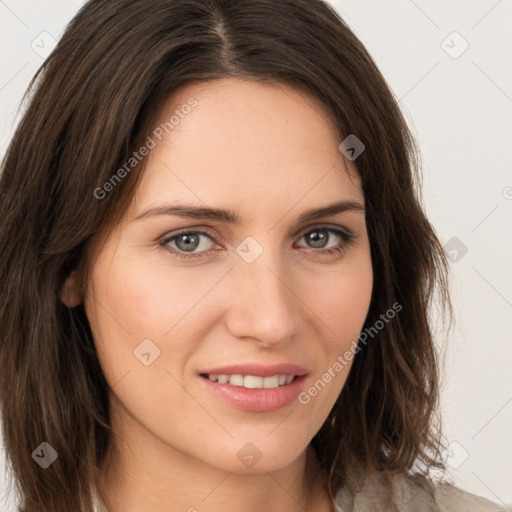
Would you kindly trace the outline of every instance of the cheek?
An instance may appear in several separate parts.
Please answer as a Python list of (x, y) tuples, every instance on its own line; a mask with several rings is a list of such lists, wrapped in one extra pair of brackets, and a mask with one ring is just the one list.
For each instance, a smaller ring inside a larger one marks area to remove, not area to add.
[[(314, 375), (298, 399), (303, 409), (303, 419), (308, 422), (309, 433), (312, 437), (323, 424), (344, 386), (356, 355), (358, 337), (363, 327), (371, 300), (373, 281), (371, 261), (368, 253), (363, 253), (357, 258), (340, 266), (338, 272), (327, 275), (313, 286), (313, 281), (308, 281), (308, 303), (322, 321), (316, 323), (322, 331), (319, 340), (322, 348), (317, 347), (314, 354), (320, 354)], [(324, 286), (317, 286), (320, 281)]]
[[(183, 269), (168, 266), (157, 258), (149, 259), (126, 258), (118, 251), (114, 256), (107, 254), (98, 261), (91, 276), (91, 286), (86, 297), (85, 306), (105, 376), (111, 385), (131, 371), (130, 379), (140, 371), (148, 370), (137, 357), (149, 353), (150, 368), (157, 372), (163, 372), (165, 368), (183, 368), (184, 363), (197, 348), (191, 329), (190, 319), (198, 312), (206, 314), (202, 300), (219, 279), (217, 275), (196, 269)], [(176, 343), (176, 339), (185, 339), (188, 343)]]
[(352, 258), (340, 264), (339, 269), (335, 272), (327, 273), (314, 284), (314, 280), (309, 280), (303, 291), (304, 296), (308, 298), (308, 303), (321, 320), (325, 327), (323, 339), (329, 352), (344, 352), (358, 336), (362, 328), (369, 309), (372, 294), (373, 282), (373, 273), (369, 252), (360, 251)]
[(113, 266), (99, 264), (93, 276), (94, 290), (94, 300), (104, 325), (111, 325), (116, 329), (120, 328), (120, 333), (129, 334), (132, 340), (148, 338), (162, 339), (201, 299), (211, 286), (212, 278), (204, 278), (197, 275), (191, 276), (190, 270), (170, 268), (155, 258), (151, 259), (119, 258)]

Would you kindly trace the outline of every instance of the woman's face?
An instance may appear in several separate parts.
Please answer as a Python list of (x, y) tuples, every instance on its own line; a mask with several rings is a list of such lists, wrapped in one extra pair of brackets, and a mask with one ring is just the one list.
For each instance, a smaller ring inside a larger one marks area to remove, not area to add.
[[(372, 270), (361, 186), (354, 164), (344, 161), (339, 144), (321, 110), (301, 94), (284, 85), (265, 85), (232, 78), (182, 87), (161, 113), (159, 127), (148, 142), (147, 168), (134, 199), (122, 222), (109, 236), (93, 262), (84, 301), (103, 371), (112, 389), (111, 414), (114, 428), (148, 456), (165, 460), (198, 461), (233, 472), (270, 471), (287, 466), (303, 452), (328, 415), (347, 378), (351, 363), (341, 365), (338, 358), (353, 348), (369, 308), (372, 286)], [(316, 216), (307, 213), (342, 201), (345, 207)]]

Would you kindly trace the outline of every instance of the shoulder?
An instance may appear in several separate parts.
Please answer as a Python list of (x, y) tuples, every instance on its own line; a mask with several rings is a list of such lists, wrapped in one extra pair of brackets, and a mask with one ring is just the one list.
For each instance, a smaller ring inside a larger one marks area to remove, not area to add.
[(441, 484), (436, 489), (436, 498), (439, 505), (439, 509), (443, 512), (447, 512), (455, 510), (466, 510), (469, 512), (500, 512), (509, 511), (506, 507), (490, 501), (474, 494), (465, 491), (449, 484)]
[(365, 512), (369, 510), (373, 512), (507, 512), (509, 509), (481, 497), (462, 490), (449, 483), (439, 483), (429, 489), (427, 484), (417, 479), (404, 475), (392, 475), (377, 472), (372, 475), (367, 476), (362, 485), (359, 492), (352, 494), (346, 488), (340, 489), (337, 495), (337, 512)]

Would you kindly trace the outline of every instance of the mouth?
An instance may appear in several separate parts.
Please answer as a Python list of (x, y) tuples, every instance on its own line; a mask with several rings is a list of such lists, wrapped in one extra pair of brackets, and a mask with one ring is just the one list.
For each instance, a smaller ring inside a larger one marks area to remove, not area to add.
[(289, 364), (268, 366), (251, 365), (247, 365), (224, 367), (200, 372), (198, 376), (204, 389), (223, 403), (240, 410), (252, 412), (271, 412), (285, 407), (293, 403), (298, 397), (303, 388), (307, 375), (307, 371), (301, 367)]

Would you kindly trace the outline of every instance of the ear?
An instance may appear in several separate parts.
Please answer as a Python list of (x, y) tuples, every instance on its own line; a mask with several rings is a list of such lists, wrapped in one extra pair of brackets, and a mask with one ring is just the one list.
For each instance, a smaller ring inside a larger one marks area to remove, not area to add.
[(60, 298), (63, 303), (67, 306), (71, 308), (77, 306), (82, 302), (82, 297), (78, 286), (77, 273), (74, 269), (67, 278), (61, 289)]

